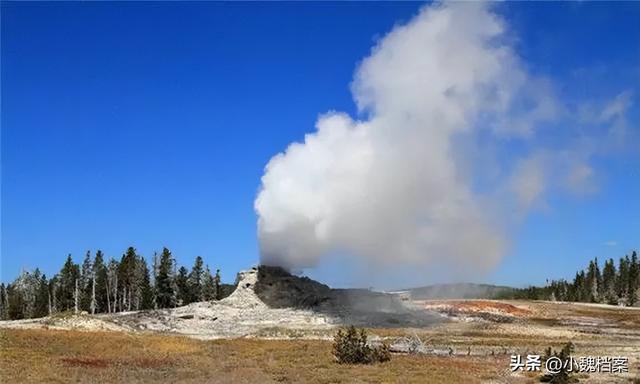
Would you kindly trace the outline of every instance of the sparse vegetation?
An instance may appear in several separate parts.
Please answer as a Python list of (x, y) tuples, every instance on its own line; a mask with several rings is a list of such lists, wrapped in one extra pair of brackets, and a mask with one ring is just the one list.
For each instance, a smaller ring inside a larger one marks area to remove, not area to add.
[(365, 329), (357, 329), (353, 325), (344, 329), (339, 329), (334, 338), (333, 347), (333, 354), (339, 364), (369, 364), (377, 362), (384, 362), (390, 360), (390, 353), (389, 346), (385, 344), (374, 347), (367, 344), (367, 334)]

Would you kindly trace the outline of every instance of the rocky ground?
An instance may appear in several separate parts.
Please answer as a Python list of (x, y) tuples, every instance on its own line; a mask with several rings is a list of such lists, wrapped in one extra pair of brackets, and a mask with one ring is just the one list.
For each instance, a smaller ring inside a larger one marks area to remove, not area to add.
[[(437, 312), (449, 321), (416, 332), (431, 347), (450, 348), (454, 355), (486, 356), (513, 355), (543, 354), (546, 348), (551, 347), (558, 350), (568, 342), (574, 343), (576, 360), (582, 357), (627, 357), (629, 361), (629, 372), (616, 374), (608, 373), (579, 374), (580, 382), (593, 383), (625, 383), (640, 379), (640, 308), (617, 307), (597, 304), (532, 301), (455, 300), (414, 301), (428, 310)], [(522, 371), (513, 373), (506, 370), (504, 377), (496, 382), (527, 382), (536, 375)]]

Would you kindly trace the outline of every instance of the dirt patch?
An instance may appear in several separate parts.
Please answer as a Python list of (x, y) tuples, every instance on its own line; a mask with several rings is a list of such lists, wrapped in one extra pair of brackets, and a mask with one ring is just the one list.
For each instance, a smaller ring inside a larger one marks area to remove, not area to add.
[(494, 323), (509, 323), (531, 317), (532, 313), (529, 309), (498, 301), (482, 300), (430, 300), (414, 302), (427, 311), (432, 311), (437, 312), (446, 317), (460, 321), (486, 321)]
[(479, 300), (445, 300), (439, 301), (424, 301), (424, 308), (431, 309), (446, 308), (453, 312), (466, 313), (479, 313), (483, 312), (490, 313), (495, 313), (517, 317), (529, 317), (532, 313), (530, 310), (506, 303), (497, 301)]

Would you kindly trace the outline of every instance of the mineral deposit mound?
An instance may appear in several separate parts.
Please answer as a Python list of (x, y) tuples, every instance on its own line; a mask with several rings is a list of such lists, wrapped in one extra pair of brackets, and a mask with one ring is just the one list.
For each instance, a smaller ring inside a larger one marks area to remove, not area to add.
[(437, 317), (421, 308), (414, 307), (400, 299), (397, 295), (372, 291), (364, 289), (332, 289), (328, 286), (306, 277), (295, 276), (280, 267), (260, 266), (257, 269), (258, 277), (254, 292), (258, 298), (270, 308), (287, 308), (311, 310), (315, 313), (322, 314), (334, 319), (341, 324), (351, 324), (374, 327), (381, 326), (422, 326), (430, 324), (436, 321)]

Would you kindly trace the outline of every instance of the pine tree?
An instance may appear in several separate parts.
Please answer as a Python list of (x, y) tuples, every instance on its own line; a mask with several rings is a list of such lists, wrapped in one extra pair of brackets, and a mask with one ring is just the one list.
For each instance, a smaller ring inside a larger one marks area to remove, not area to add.
[(80, 276), (80, 269), (78, 265), (73, 262), (70, 254), (69, 254), (65, 263), (58, 276), (59, 286), (57, 290), (56, 288), (57, 301), (60, 311), (64, 311), (74, 309), (75, 305), (76, 283)]
[(215, 299), (217, 300), (221, 300), (222, 296), (221, 283), (220, 269), (217, 269), (216, 272), (214, 279), (215, 295)]
[(585, 284), (587, 291), (587, 296), (583, 300), (591, 302), (596, 302), (598, 297), (598, 279), (596, 273), (597, 266), (594, 261), (590, 261), (589, 265), (585, 279)]
[(109, 307), (108, 302), (108, 285), (107, 281), (108, 277), (107, 270), (104, 260), (104, 255), (100, 249), (96, 253), (93, 265), (93, 274), (95, 277), (95, 298), (96, 312), (107, 312)]
[(629, 284), (629, 264), (630, 262), (628, 256), (620, 258), (619, 262), (618, 271), (618, 275), (616, 279), (616, 292), (621, 302), (626, 304), (628, 299), (627, 295)]
[(138, 277), (140, 293), (140, 304), (138, 309), (146, 310), (154, 308), (154, 293), (153, 289), (151, 285), (149, 269), (145, 260), (142, 256), (139, 260)]
[(159, 308), (167, 308), (175, 306), (175, 294), (173, 280), (173, 259), (170, 251), (165, 247), (162, 252), (160, 258), (160, 262), (158, 268), (158, 274), (156, 284), (156, 301)]
[(208, 301), (215, 300), (216, 296), (215, 287), (215, 283), (214, 278), (211, 273), (208, 264), (205, 268), (203, 279), (203, 300)]
[(37, 289), (32, 317), (44, 317), (49, 315), (49, 283), (45, 275), (43, 273), (39, 278), (38, 289)]
[(0, 320), (8, 320), (7, 309), (6, 288), (4, 284), (5, 283), (0, 283)]
[(640, 287), (640, 265), (638, 264), (638, 260), (636, 251), (633, 251), (629, 264), (628, 287), (627, 291), (628, 293), (628, 304), (631, 306), (635, 305), (638, 300), (638, 290)]
[(190, 274), (189, 275), (189, 280), (190, 302), (196, 302), (204, 300), (203, 291), (204, 280), (205, 276), (204, 265), (202, 257), (197, 256), (195, 260), (194, 265)]
[(585, 301), (588, 296), (585, 292), (589, 291), (585, 284), (585, 280), (584, 271), (576, 272), (576, 276), (573, 280), (574, 292), (574, 296), (573, 300), (580, 302), (581, 301)]
[(606, 303), (611, 304), (617, 304), (617, 298), (615, 293), (616, 275), (616, 271), (613, 259), (608, 259), (610, 260), (606, 261), (603, 269), (603, 297)]
[(568, 301), (568, 290), (567, 286), (568, 286), (567, 282), (563, 280), (557, 280), (559, 281), (552, 280), (550, 286), (551, 290), (551, 294), (550, 301)]
[(600, 302), (602, 301), (603, 293), (603, 280), (601, 272), (599, 266), (597, 256), (594, 261), (595, 269), (595, 274), (596, 288), (594, 296), (595, 302)]
[(138, 262), (138, 256), (134, 247), (129, 247), (123, 256), (120, 262), (118, 272), (119, 290), (120, 288), (121, 308), (124, 310), (130, 310), (135, 307), (135, 295), (137, 291), (136, 282), (136, 274)]
[(187, 269), (183, 266), (181, 266), (178, 271), (176, 278), (178, 305), (184, 305), (189, 304), (192, 296), (189, 287), (188, 277), (188, 273)]
[(7, 293), (8, 302), (7, 315), (10, 320), (16, 320), (25, 318), (25, 304), (24, 300), (23, 295), (20, 289), (11, 284), (8, 284), (6, 289)]

